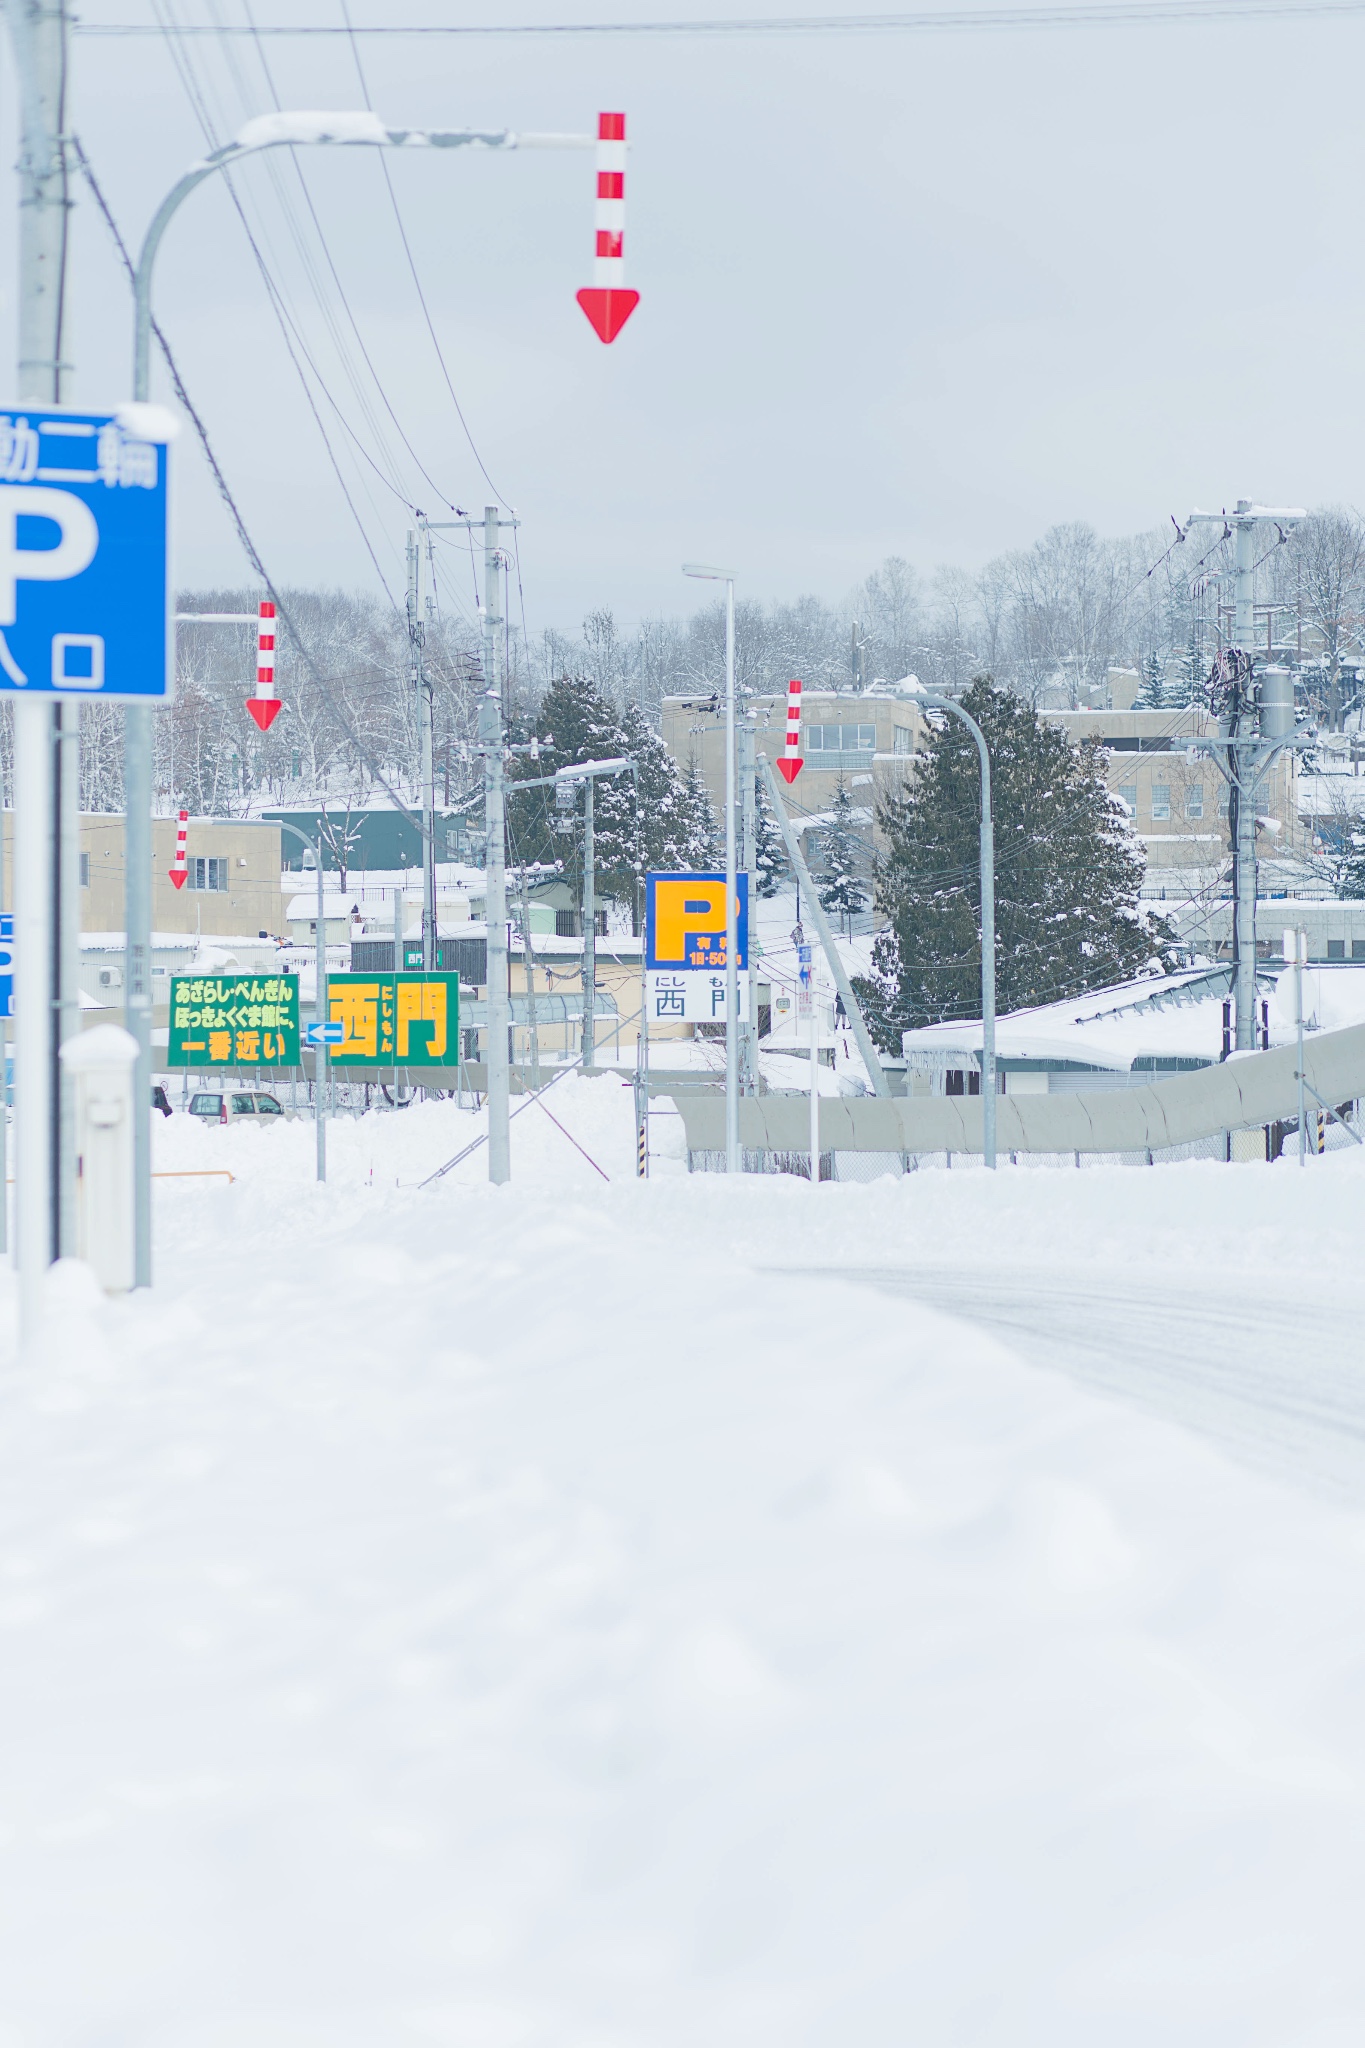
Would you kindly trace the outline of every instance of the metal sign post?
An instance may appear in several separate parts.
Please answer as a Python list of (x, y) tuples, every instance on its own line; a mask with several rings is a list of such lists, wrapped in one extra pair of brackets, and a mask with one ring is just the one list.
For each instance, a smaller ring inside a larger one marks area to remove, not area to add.
[[(84, 698), (145, 705), (168, 700), (171, 688), (168, 451), (161, 419), (145, 407), (95, 414), (50, 406), (29, 406), (0, 413), (0, 690), (15, 698), (15, 936), (19, 955), (33, 964), (20, 978), (16, 1022), (20, 1094), (16, 1149), (22, 1323), (32, 1330), (43, 1272), (64, 1243), (59, 1218), (72, 1193), (65, 1164), (71, 1150), (68, 1131), (57, 1122), (60, 1085), (53, 1044), (62, 1024), (74, 1036), (75, 861), (74, 812), (76, 721), (67, 712)], [(150, 1064), (135, 1089), (135, 1150), (147, 1149), (145, 1183), (149, 1185)], [(140, 1045), (149, 1041), (150, 1016), (136, 1029), (138, 995), (147, 988), (145, 945), (140, 970), (128, 975), (129, 1022)], [(66, 789), (60, 860), (56, 791)], [(58, 946), (54, 923), (61, 903), (64, 941)], [(49, 706), (66, 706), (55, 725)], [(126, 857), (137, 858), (131, 832)]]

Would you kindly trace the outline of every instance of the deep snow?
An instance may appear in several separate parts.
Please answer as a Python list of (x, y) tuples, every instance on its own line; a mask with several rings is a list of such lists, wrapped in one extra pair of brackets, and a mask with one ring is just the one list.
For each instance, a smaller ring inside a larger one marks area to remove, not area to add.
[(158, 1289), (106, 1305), (76, 1267), (56, 1271), (43, 1352), (19, 1367), (7, 1337), (0, 1456), (0, 2043), (5, 2048), (356, 2048), (434, 2042), (469, 2048), (884, 2048), (936, 2044), (1348, 2044), (1364, 2025), (1365, 1521), (1242, 1471), (1204, 1441), (1040, 1371), (964, 1325), (813, 1269), (972, 1257), (1135, 1273), (1278, 1267), (1289, 1288), (1355, 1290), (1365, 1173), (1351, 1156), (1292, 1166), (926, 1175), (866, 1187), (632, 1173), (631, 1094), (617, 1079), (567, 1079), (547, 1103), (611, 1178), (610, 1186), (534, 1106), (513, 1123), (514, 1186), (491, 1192), (482, 1152), (433, 1189), (415, 1187), (477, 1124), (450, 1103), (333, 1127), (329, 1187), (313, 1187), (311, 1127), (158, 1130), (162, 1169), (229, 1166), (238, 1179), (158, 1182)]

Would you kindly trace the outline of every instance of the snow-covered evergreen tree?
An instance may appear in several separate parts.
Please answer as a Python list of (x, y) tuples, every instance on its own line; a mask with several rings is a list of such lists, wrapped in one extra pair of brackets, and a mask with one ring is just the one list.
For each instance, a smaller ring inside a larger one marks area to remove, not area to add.
[(1191, 620), (1189, 638), (1178, 660), (1172, 686), (1172, 702), (1176, 707), (1183, 708), (1203, 703), (1207, 671), (1207, 666), (1200, 653), (1194, 624)]
[(1354, 830), (1350, 835), (1346, 856), (1339, 866), (1336, 878), (1336, 891), (1339, 896), (1355, 900), (1365, 899), (1365, 834)]
[(715, 867), (719, 859), (716, 817), (706, 785), (697, 761), (693, 756), (683, 776), (683, 796), (686, 820), (685, 857), (680, 863), (681, 867), (700, 871)]
[(1143, 665), (1143, 680), (1138, 702), (1141, 707), (1147, 709), (1164, 709), (1169, 702), (1165, 679), (1165, 664), (1159, 653), (1154, 648), (1147, 656)]
[[(1140, 899), (1143, 852), (1108, 791), (1101, 747), (1092, 742), (1079, 746), (1020, 700), (982, 678), (960, 700), (983, 728), (991, 758), (996, 858), (997, 998), (1000, 1012), (1062, 1000), (1130, 977), (1155, 957), (1169, 961), (1172, 935), (1166, 924), (1144, 912)], [(877, 898), (890, 923), (873, 950), (873, 973), (862, 985), (879, 1040), (893, 1050), (903, 1029), (980, 1014), (979, 769), (976, 746), (957, 720), (945, 719), (930, 731), (913, 782), (883, 801), (879, 818), (889, 849), (878, 870)]]
[(851, 918), (866, 906), (868, 895), (858, 872), (859, 864), (852, 801), (847, 784), (841, 776), (835, 790), (831, 821), (823, 827), (820, 869), (816, 878), (818, 895), (822, 907), (851, 925)]
[(761, 778), (757, 790), (755, 849), (756, 892), (760, 898), (770, 899), (776, 895), (788, 872), (786, 851), (766, 794)]

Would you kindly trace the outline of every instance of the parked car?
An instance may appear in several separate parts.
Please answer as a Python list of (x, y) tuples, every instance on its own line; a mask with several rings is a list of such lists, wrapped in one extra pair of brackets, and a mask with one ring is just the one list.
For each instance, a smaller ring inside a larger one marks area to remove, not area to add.
[(244, 1120), (268, 1121), (285, 1116), (282, 1106), (272, 1095), (244, 1092), (227, 1093), (203, 1092), (193, 1095), (189, 1105), (189, 1114), (207, 1122), (229, 1123)]

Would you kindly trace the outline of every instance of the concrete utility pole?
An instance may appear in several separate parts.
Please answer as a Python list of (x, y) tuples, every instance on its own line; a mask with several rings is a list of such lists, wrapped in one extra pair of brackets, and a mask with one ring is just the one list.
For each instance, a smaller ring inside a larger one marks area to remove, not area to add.
[(1235, 1046), (1240, 1051), (1256, 1049), (1257, 891), (1256, 814), (1258, 797), (1275, 759), (1294, 738), (1293, 680), (1284, 670), (1265, 668), (1258, 687), (1255, 671), (1254, 575), (1260, 530), (1270, 527), (1284, 535), (1307, 514), (1300, 508), (1267, 508), (1242, 498), (1232, 512), (1191, 512), (1185, 531), (1198, 524), (1222, 524), (1232, 529), (1234, 548), (1233, 647), (1221, 652), (1216, 666), (1213, 707), (1220, 721), (1218, 738), (1202, 741), (1228, 783), (1233, 886), (1232, 986), (1235, 1018)]
[(587, 776), (584, 780), (584, 834), (582, 908), (583, 923), (581, 1065), (585, 1074), (595, 1071), (596, 920), (594, 820), (594, 778)]
[(735, 721), (735, 641), (734, 572), (708, 565), (684, 564), (682, 573), (693, 578), (725, 582), (725, 826), (726, 918), (726, 1172), (734, 1175), (741, 1171), (739, 1140), (739, 1059), (737, 931), (736, 754)]
[(438, 933), (435, 880), (435, 827), (434, 700), (432, 686), (424, 655), (425, 627), (421, 611), (421, 578), (422, 546), (427, 540), (426, 523), (419, 512), (419, 529), (409, 532), (407, 542), (407, 594), (406, 605), (413, 701), (420, 727), (421, 799), (424, 822), (422, 837), (423, 875), (422, 958), (424, 971), (435, 970)]
[[(19, 1270), (21, 1336), (31, 1337), (38, 1319), (44, 1271), (64, 1247), (61, 1225), (74, 1167), (58, 1057), (61, 1029), (76, 998), (71, 959), (78, 956), (78, 897), (70, 890), (77, 801), (73, 777), (62, 775), (62, 757), (75, 750), (61, 741), (78, 734), (78, 707), (20, 695), (11, 700), (14, 720), (14, 847), (16, 1119), (16, 1262)], [(65, 147), (68, 21), (64, 0), (4, 0), (18, 82), (21, 131), (18, 308), (18, 400), (42, 408), (62, 401), (69, 195)]]
[(756, 724), (754, 712), (747, 712), (739, 723), (737, 739), (741, 816), (739, 868), (748, 878), (749, 929), (747, 959), (747, 1017), (741, 1032), (741, 1078), (745, 1094), (757, 1095), (759, 1073), (757, 1004), (757, 873), (756, 869), (757, 815)]

